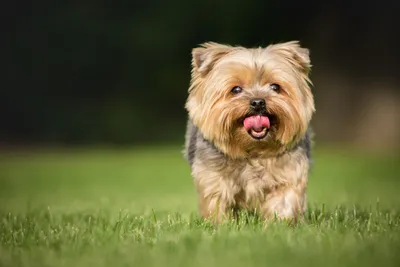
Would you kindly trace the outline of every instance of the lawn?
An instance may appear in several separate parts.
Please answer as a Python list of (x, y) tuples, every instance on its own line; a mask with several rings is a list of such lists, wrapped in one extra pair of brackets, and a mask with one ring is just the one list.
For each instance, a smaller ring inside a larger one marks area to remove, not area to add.
[(377, 154), (333, 148), (319, 148), (314, 152), (315, 162), (309, 181), (309, 208), (306, 221), (294, 228), (279, 222), (264, 223), (244, 213), (238, 223), (229, 222), (216, 228), (204, 222), (197, 216), (195, 191), (190, 176), (189, 168), (180, 153), (181, 147), (166, 147), (134, 148), (123, 150), (97, 149), (10, 151), (0, 151), (0, 266), (163, 266), (231, 266), (400, 266), (400, 158), (392, 154)]

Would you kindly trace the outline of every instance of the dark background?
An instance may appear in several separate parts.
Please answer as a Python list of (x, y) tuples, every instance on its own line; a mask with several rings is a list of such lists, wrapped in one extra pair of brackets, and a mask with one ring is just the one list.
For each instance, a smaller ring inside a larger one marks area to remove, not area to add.
[(399, 147), (400, 136), (399, 51), (400, 21), (399, 17), (400, 5), (395, 1), (267, 1), (248, 0), (214, 1), (210, 0), (194, 1), (161, 0), (141, 1), (48, 1), (5, 3), (2, 9), (5, 29), (2, 40), (2, 60), (5, 64), (4, 78), (0, 90), (0, 145), (66, 145), (99, 144), (123, 145), (165, 142), (183, 142), (186, 115), (184, 107), (190, 75), (191, 49), (202, 42), (209, 41), (254, 47), (282, 41), (300, 40), (302, 45), (310, 49), (313, 68), (312, 74), (317, 112), (313, 121), (318, 142), (340, 143), (379, 148)]

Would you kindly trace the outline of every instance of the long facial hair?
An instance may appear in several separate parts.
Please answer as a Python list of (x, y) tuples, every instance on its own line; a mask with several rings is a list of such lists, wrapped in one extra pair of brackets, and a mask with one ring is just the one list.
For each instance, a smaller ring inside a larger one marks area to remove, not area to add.
[[(214, 143), (222, 152), (233, 158), (246, 157), (253, 153), (279, 153), (292, 146), (302, 138), (307, 130), (311, 116), (314, 111), (314, 104), (308, 74), (310, 66), (308, 55), (294, 42), (284, 44), (275, 45), (262, 49), (251, 49), (237, 48), (211, 43), (193, 51), (193, 59), (192, 80), (186, 107), (193, 122), (200, 130), (206, 139)], [(266, 113), (274, 120), (266, 138), (259, 140), (254, 140), (243, 127), (243, 119), (251, 113), (249, 102), (254, 97), (263, 98), (266, 103)], [(268, 89), (268, 83), (279, 83), (282, 88), (281, 92), (277, 93)], [(231, 88), (238, 85), (244, 87), (244, 92), (239, 95), (231, 95)]]

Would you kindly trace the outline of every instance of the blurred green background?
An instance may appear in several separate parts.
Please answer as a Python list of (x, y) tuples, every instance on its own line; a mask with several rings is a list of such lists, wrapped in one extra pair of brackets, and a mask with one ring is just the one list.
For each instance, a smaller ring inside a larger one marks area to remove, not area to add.
[(202, 42), (209, 41), (254, 47), (282, 41), (297, 40), (310, 49), (313, 68), (312, 74), (317, 112), (312, 123), (319, 143), (342, 144), (383, 149), (400, 147), (400, 106), (398, 64), (400, 58), (398, 46), (399, 4), (395, 1), (384, 0), (377, 3), (373, 1), (262, 1), (258, 0), (234, 1), (163, 1), (159, 0), (143, 1), (47, 1), (5, 4), (3, 10), (6, 30), (2, 42), (2, 62), (5, 66), (0, 93), (0, 142), (1, 146), (80, 145), (123, 145), (161, 143), (182, 143), (186, 119), (184, 107), (190, 75), (191, 49)]
[(205, 266), (210, 267), (269, 266), (370, 266), (399, 266), (400, 231), (399, 188), (400, 156), (392, 154), (372, 154), (336, 147), (324, 148), (318, 147), (315, 151), (316, 164), (310, 175), (308, 193), (308, 209), (306, 222), (294, 228), (283, 224), (258, 221), (251, 217), (248, 223), (242, 219), (237, 223), (231, 223), (215, 228), (198, 218), (196, 196), (188, 166), (181, 157), (179, 146), (164, 146), (156, 145), (117, 150), (113, 149), (12, 150), (0, 152), (0, 266), (126, 266)]
[[(400, 79), (398, 74), (400, 9), (400, 1), (282, 1), (240, 0), (222, 1), (135, 0), (97, 1), (44, 1), (9, 1), (2, 4), (3, 34), (1, 43), (1, 62), (6, 68), (1, 72), (0, 97), (0, 266), (145, 266), (257, 266), (269, 264), (280, 266), (398, 266), (400, 241), (400, 200), (398, 192), (400, 185)], [(191, 49), (203, 42), (210, 41), (253, 47), (297, 39), (311, 51), (313, 88), (317, 111), (312, 122), (316, 135), (315, 164), (310, 175), (308, 193), (309, 214), (306, 223), (293, 230), (283, 226), (265, 224), (231, 225), (216, 230), (198, 219), (196, 197), (188, 165), (182, 156), (186, 118), (184, 107), (190, 76)]]

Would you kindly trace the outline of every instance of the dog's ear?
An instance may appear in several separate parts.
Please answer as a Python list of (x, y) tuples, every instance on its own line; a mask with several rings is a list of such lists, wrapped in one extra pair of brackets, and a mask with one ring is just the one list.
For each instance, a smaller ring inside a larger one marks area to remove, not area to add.
[(268, 46), (267, 50), (275, 52), (284, 57), (289, 61), (296, 67), (307, 74), (311, 71), (310, 53), (308, 49), (301, 47), (298, 41), (291, 41), (289, 42), (275, 44)]
[(203, 44), (199, 47), (192, 50), (192, 64), (193, 70), (203, 75), (207, 74), (212, 68), (217, 61), (232, 50), (232, 47), (212, 42), (208, 42)]

